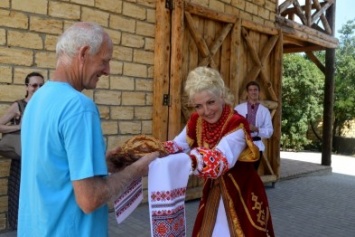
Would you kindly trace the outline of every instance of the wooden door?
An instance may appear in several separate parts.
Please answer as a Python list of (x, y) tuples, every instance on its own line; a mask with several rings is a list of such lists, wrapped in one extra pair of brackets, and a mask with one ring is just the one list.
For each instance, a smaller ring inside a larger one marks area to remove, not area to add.
[(198, 66), (208, 66), (219, 70), (227, 85), (235, 96), (235, 104), (241, 102), (245, 98), (244, 89), (247, 82), (251, 80), (258, 80), (262, 89), (261, 94), (263, 102), (268, 105), (272, 113), (275, 132), (272, 140), (266, 141), (267, 145), (266, 165), (261, 166), (260, 174), (271, 174), (275, 180), (278, 175), (279, 162), (280, 108), (279, 104), (280, 98), (282, 46), (280, 31), (276, 29), (256, 24), (242, 19), (238, 16), (215, 11), (206, 7), (179, 0), (175, 0), (173, 9), (168, 9), (163, 2), (157, 2), (156, 41), (155, 46), (154, 85), (153, 125), (153, 135), (162, 140), (172, 139), (181, 131), (191, 111), (187, 105), (183, 90), (185, 80), (189, 71)]
[(246, 94), (245, 85), (250, 81), (254, 80), (259, 82), (261, 88), (260, 95), (261, 103), (269, 109), (272, 117), (274, 132), (271, 138), (263, 141), (266, 147), (259, 170), (259, 174), (261, 175), (264, 182), (274, 182), (279, 178), (280, 155), (281, 117), (281, 93), (282, 61), (283, 50), (282, 41), (282, 35), (281, 31), (277, 29), (259, 25), (242, 19), (241, 26), (241, 32), (240, 43), (238, 49), (238, 61), (236, 86), (235, 91), (237, 90), (236, 97), (237, 97), (236, 104), (240, 103), (246, 100)]
[(170, 100), (167, 136), (170, 140), (179, 133), (185, 124), (190, 111), (186, 104), (186, 99), (183, 93), (183, 88), (188, 72), (198, 66), (208, 66), (219, 70), (228, 86), (236, 79), (236, 52), (237, 44), (236, 40), (240, 23), (235, 15), (223, 14), (204, 7), (186, 2), (182, 0), (174, 1), (174, 8), (172, 12), (171, 25), (171, 45), (170, 68), (170, 91), (169, 89)]

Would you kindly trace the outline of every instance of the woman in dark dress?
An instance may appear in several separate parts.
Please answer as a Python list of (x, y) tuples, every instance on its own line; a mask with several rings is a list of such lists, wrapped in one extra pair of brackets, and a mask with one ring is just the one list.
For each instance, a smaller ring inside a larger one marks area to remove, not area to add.
[[(0, 131), (2, 134), (11, 133), (15, 133), (20, 134), (21, 126), (21, 118), (25, 108), (28, 102), (36, 91), (44, 84), (44, 77), (40, 73), (36, 72), (32, 72), (26, 76), (25, 80), (26, 92), (25, 98), (14, 102), (0, 119)], [(8, 181), (8, 219), (9, 225), (11, 229), (17, 229), (18, 206), (19, 198), (21, 167), (21, 152), (22, 151), (18, 150), (13, 152), (4, 154), (0, 150), (0, 154), (12, 159), (11, 162), (10, 173)]]

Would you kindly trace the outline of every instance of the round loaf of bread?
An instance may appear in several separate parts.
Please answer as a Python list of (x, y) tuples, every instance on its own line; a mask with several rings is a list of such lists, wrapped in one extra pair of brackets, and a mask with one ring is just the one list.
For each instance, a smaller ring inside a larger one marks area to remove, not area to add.
[(137, 135), (125, 141), (121, 148), (120, 152), (115, 155), (116, 156), (111, 157), (112, 163), (118, 168), (128, 165), (134, 162), (138, 159), (150, 153), (158, 151), (161, 157), (167, 155), (167, 153), (162, 143), (157, 139), (152, 136), (146, 135)]

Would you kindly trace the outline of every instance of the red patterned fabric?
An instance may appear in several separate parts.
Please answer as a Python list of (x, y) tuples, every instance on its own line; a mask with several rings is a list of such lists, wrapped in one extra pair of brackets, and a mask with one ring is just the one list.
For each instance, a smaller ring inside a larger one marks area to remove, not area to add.
[(169, 204), (172, 200), (184, 200), (186, 192), (186, 188), (179, 188), (179, 189), (164, 191), (152, 192), (150, 196), (150, 201), (154, 207), (151, 213), (153, 233), (154, 233), (154, 237), (182, 236), (186, 236), (185, 223), (184, 203), (182, 202), (173, 209), (164, 209), (165, 206)]
[(217, 178), (228, 170), (228, 165), (226, 157), (218, 150), (217, 149), (213, 149), (213, 150), (205, 148), (198, 147), (191, 150), (189, 155), (193, 157), (193, 159), (196, 159), (196, 167), (193, 171), (193, 174), (198, 176), (202, 178)]
[(154, 237), (186, 236), (185, 209), (185, 201), (186, 191), (189, 175), (191, 168), (190, 157), (184, 153), (179, 153), (177, 154), (169, 155), (165, 158), (157, 159), (152, 162), (149, 167), (148, 180), (148, 196), (151, 227), (151, 236)]
[(115, 212), (116, 220), (118, 224), (122, 223), (136, 208), (141, 202), (143, 199), (143, 197), (142, 178), (138, 178), (129, 184), (125, 191), (114, 200), (114, 208)]
[[(270, 211), (268, 202), (264, 186), (259, 176), (255, 170), (252, 163), (243, 162), (237, 161), (237, 164), (222, 177), (222, 186), (228, 194), (224, 197), (231, 202), (225, 202), (225, 207), (228, 219), (230, 219), (235, 223), (239, 224), (232, 227), (235, 229), (229, 231), (236, 233), (238, 237), (238, 233), (242, 233), (244, 234), (239, 236), (254, 237), (275, 237), (274, 233)], [(199, 206), (199, 211), (196, 218), (192, 236), (195, 237), (200, 236), (199, 233), (202, 227), (202, 222), (205, 210), (205, 205), (210, 191), (210, 187), (215, 184), (213, 179), (207, 179), (204, 185), (203, 194)]]
[(182, 151), (182, 148), (177, 145), (176, 142), (172, 141), (166, 141), (162, 143), (164, 144), (163, 145), (168, 154), (172, 154), (177, 153)]
[[(215, 185), (219, 185), (221, 189), (221, 193), (224, 203), (230, 230), (231, 236), (259, 237), (264, 236), (274, 237), (274, 232), (269, 207), (264, 185), (253, 166), (254, 162), (243, 162), (238, 160), (234, 167), (233, 167), (217, 179), (207, 178), (203, 188), (203, 192), (198, 213), (195, 223), (192, 236), (195, 237), (201, 237), (200, 232), (203, 227), (202, 223), (207, 202), (211, 188)], [(191, 148), (210, 147), (203, 136), (202, 119), (195, 112), (190, 118), (187, 124), (187, 139)], [(239, 129), (244, 129), (246, 137), (252, 145), (252, 141), (248, 131), (249, 127), (245, 118), (236, 113), (227, 105), (229, 115), (221, 132), (218, 141), (224, 136)]]
[(185, 220), (184, 210), (184, 206), (182, 205), (180, 206), (174, 210), (169, 211), (165, 210), (158, 211), (152, 213), (152, 221), (153, 225), (154, 237), (182, 236), (186, 236), (186, 233), (185, 228), (181, 228), (182, 224)]

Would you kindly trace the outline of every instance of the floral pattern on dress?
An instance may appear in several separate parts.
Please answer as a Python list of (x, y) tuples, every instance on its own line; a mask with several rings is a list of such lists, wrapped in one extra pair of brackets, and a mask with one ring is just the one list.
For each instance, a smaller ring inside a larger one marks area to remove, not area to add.
[(224, 174), (228, 169), (228, 163), (226, 158), (222, 152), (220, 150), (216, 149), (210, 149), (199, 147), (192, 149), (189, 154), (192, 160), (196, 160), (196, 167), (192, 172), (193, 174), (206, 179), (206, 178), (210, 178), (215, 179)]
[(168, 154), (174, 154), (180, 152), (184, 151), (183, 150), (180, 146), (179, 147), (175, 141), (166, 141), (162, 143), (164, 144), (163, 145)]

